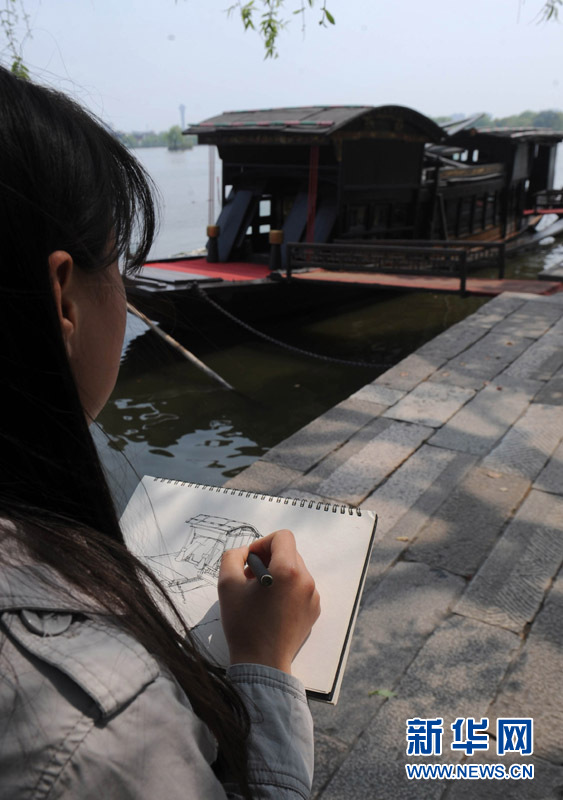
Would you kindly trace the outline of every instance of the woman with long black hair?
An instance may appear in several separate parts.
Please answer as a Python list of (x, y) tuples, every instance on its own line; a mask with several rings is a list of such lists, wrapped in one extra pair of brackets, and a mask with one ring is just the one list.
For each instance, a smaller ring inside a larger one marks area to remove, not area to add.
[(232, 662), (226, 674), (203, 657), (171, 605), (165, 614), (159, 608), (169, 602), (151, 574), (126, 548), (104, 474), (88, 427), (105, 403), (116, 381), (127, 310), (121, 272), (138, 268), (147, 256), (156, 225), (150, 180), (132, 155), (94, 118), (62, 94), (20, 79), (0, 68), (0, 612), (0, 798), (140, 798), (307, 798), (312, 780), (312, 725), (302, 685), (290, 673), (291, 662), (319, 613), (319, 596), (287, 530), (260, 539), (259, 552), (276, 576), (275, 585), (265, 593), (244, 567), (249, 548), (228, 551), (223, 560), (219, 585), (221, 613)]

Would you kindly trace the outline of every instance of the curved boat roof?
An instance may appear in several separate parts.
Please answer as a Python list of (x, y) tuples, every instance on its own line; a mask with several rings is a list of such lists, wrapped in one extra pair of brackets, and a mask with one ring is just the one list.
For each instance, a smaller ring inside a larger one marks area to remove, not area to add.
[(323, 143), (330, 139), (368, 139), (379, 138), (423, 142), (441, 142), (447, 135), (443, 129), (432, 120), (414, 109), (402, 106), (387, 105), (378, 107), (366, 106), (312, 106), (226, 112), (190, 126), (184, 133), (198, 135), (200, 142), (204, 144), (241, 143), (261, 143), (266, 144), (289, 143)]

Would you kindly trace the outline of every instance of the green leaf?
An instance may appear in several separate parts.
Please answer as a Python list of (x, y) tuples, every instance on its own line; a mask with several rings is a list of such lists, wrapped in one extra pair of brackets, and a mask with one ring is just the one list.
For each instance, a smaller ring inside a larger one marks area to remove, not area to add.
[(325, 15), (329, 22), (330, 23), (333, 25), (335, 24), (335, 20), (332, 14), (326, 9), (324, 11)]
[(388, 689), (376, 689), (368, 692), (368, 696), (380, 696), (388, 698), (395, 697), (396, 693)]

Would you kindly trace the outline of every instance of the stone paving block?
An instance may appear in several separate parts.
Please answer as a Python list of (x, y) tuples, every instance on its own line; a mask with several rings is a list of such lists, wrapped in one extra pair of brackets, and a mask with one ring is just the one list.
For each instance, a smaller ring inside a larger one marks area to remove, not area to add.
[(556, 450), (538, 477), (534, 484), (534, 488), (544, 491), (561, 495), (563, 494), (563, 442)]
[(237, 476), (231, 479), (223, 485), (228, 488), (244, 489), (248, 491), (277, 495), (299, 477), (301, 473), (287, 467), (260, 460), (255, 462)]
[(348, 398), (277, 445), (263, 456), (263, 460), (278, 463), (303, 472), (307, 471), (329, 453), (339, 447), (358, 431), (385, 410), (386, 406), (368, 402), (360, 398)]
[(512, 381), (503, 374), (485, 387), (444, 425), (436, 433), (430, 440), (433, 445), (467, 452), (482, 456), (486, 455), (525, 411), (542, 385), (539, 381)]
[(496, 746), (492, 744), (493, 755), (475, 755), (465, 760), (467, 764), (503, 764), (507, 769), (514, 764), (528, 764), (534, 767), (534, 780), (524, 779), (515, 779), (493, 780), (489, 779), (475, 780), (461, 780), (453, 781), (443, 796), (443, 800), (561, 800), (563, 783), (563, 767), (532, 757), (524, 757), (520, 755), (506, 754), (501, 757), (494, 757)]
[(315, 502), (326, 503), (330, 504), (335, 503), (333, 499), (314, 494), (300, 489), (298, 483), (290, 488), (282, 490), (279, 494), (281, 497), (285, 497), (293, 499), (306, 500), (311, 500)]
[(562, 344), (556, 336), (549, 339), (547, 335), (532, 344), (503, 372), (502, 376), (541, 380), (549, 380), (563, 363), (563, 349)]
[(553, 325), (550, 328), (540, 339), (551, 344), (559, 345), (563, 345), (563, 307), (561, 310), (561, 316), (559, 320)]
[[(417, 457), (419, 452), (435, 450), (439, 453), (448, 452), (423, 445), (421, 449), (404, 464), (381, 488), (382, 493), (393, 480), (388, 494), (384, 494), (381, 502), (377, 502), (377, 493), (367, 498), (362, 507), (373, 509), (381, 516), (381, 529), (378, 522), (378, 537), (374, 545), (366, 580), (366, 592), (381, 579), (381, 577), (398, 558), (447, 499), (454, 488), (463, 478), (476, 462), (476, 457), (461, 453), (457, 454), (449, 453), (448, 458), (454, 455), (453, 459), (447, 461), (444, 469), (430, 484), (416, 500), (414, 491), (404, 490), (407, 502), (414, 500), (411, 506), (390, 529), (386, 529), (387, 515), (393, 520), (401, 513), (400, 497), (396, 494), (396, 506), (393, 502), (394, 489), (400, 490), (403, 475), (394, 482), (394, 478), (403, 469), (405, 478), (410, 474), (409, 464)], [(429, 474), (433, 475), (440, 462), (430, 458), (428, 468)], [(419, 475), (412, 475), (413, 481), (424, 484), (424, 479)]]
[(472, 581), (463, 597), (455, 608), (456, 613), (479, 619), (493, 625), (520, 632), (535, 616), (551, 583), (563, 560), (563, 497), (533, 490), (526, 499), (510, 524)]
[[(452, 326), (425, 344), (417, 350), (418, 355), (431, 356), (442, 356), (448, 359), (453, 358), (484, 336), (490, 323), (481, 315), (474, 314), (470, 317)], [(500, 320), (504, 317), (500, 315), (496, 319)]]
[(384, 412), (383, 416), (430, 426), (436, 428), (441, 426), (469, 400), (474, 396), (474, 390), (428, 382), (422, 382), (396, 404)]
[(395, 565), (376, 588), (364, 597), (364, 603), (359, 614), (339, 701), (335, 707), (317, 703), (312, 706), (316, 730), (350, 744), (354, 742), (359, 732), (365, 728), (384, 701), (384, 697), (372, 694), (377, 690), (392, 690), (428, 637), (446, 616), (465, 588), (465, 583), (462, 579), (439, 570), (434, 570), (422, 564), (410, 564), (402, 562)]
[(559, 307), (531, 300), (510, 314), (502, 321), (493, 327), (492, 332), (497, 335), (522, 336), (536, 339), (546, 333), (549, 328), (561, 318), (561, 311)]
[[(385, 419), (378, 417), (355, 433), (340, 447), (330, 453), (310, 471), (303, 475), (299, 475), (294, 484), (287, 487), (290, 491), (294, 489), (301, 493), (316, 494), (323, 496), (319, 488), (322, 482), (328, 478), (342, 465), (393, 424), (392, 420)], [(347, 500), (339, 497), (329, 499), (347, 502)]]
[(529, 295), (514, 293), (507, 293), (505, 292), (495, 297), (478, 309), (473, 316), (478, 315), (482, 315), (487, 318), (489, 323), (499, 321), (523, 306), (529, 299)]
[(459, 762), (458, 751), (450, 751), (451, 735), (450, 725), (458, 717), (484, 717), (510, 661), (520, 644), (519, 637), (512, 633), (454, 615), (439, 626), (427, 641), (395, 689), (396, 696), (386, 701), (352, 749), (339, 770), (321, 795), (324, 800), (342, 800), (364, 796), (383, 800), (441, 798), (446, 784), (440, 781), (407, 781), (404, 765), (417, 760), (406, 754), (406, 720), (417, 717), (425, 719), (441, 717), (444, 721), (443, 751), (446, 756), (417, 759), (426, 763)]
[(537, 395), (535, 399), (537, 403), (549, 405), (563, 405), (563, 375), (559, 376), (556, 375), (549, 381)]
[(351, 754), (322, 793), (316, 796), (320, 800), (392, 800), (440, 800), (446, 783), (442, 781), (419, 781), (406, 779), (404, 762), (391, 762), (381, 757), (375, 746), (373, 739), (362, 736)]
[(563, 705), (559, 701), (562, 695), (561, 682), (563, 666), (563, 576), (561, 572), (549, 593), (543, 607), (535, 619), (525, 645), (503, 682), (490, 712), (490, 717), (496, 719), (500, 717), (531, 717), (534, 721), (534, 755), (561, 765), (563, 761)]
[(444, 364), (446, 360), (444, 356), (439, 354), (428, 356), (420, 355), (415, 352), (381, 375), (375, 380), (375, 384), (388, 386), (396, 390), (409, 391), (415, 387), (420, 382), (425, 380)]
[(563, 292), (561, 290), (551, 295), (532, 295), (528, 293), (512, 292), (508, 293), (512, 297), (521, 299), (526, 303), (532, 302), (538, 304), (559, 307), (563, 307)]
[(419, 447), (429, 436), (432, 429), (425, 426), (399, 422), (392, 422), (389, 426), (323, 479), (313, 492), (352, 504), (357, 505), (369, 494)]
[(424, 444), (391, 475), (387, 481), (366, 498), (361, 507), (373, 510), (378, 514), (378, 534), (382, 536), (392, 529), (399, 520), (420, 498), (426, 491), (430, 489), (442, 473), (452, 465), (456, 458), (456, 454), (450, 451), (433, 447)]
[(479, 467), (474, 467), (464, 478), (419, 533), (415, 541), (408, 548), (406, 558), (418, 561), (465, 576), (472, 576), (489, 553), (509, 518), (522, 501), (530, 486), (529, 480), (517, 477), (509, 479)]
[(525, 477), (533, 481), (539, 473), (563, 437), (563, 407), (543, 404), (533, 403), (483, 461), (483, 466), (507, 474)]
[(311, 794), (311, 800), (319, 796), (323, 787), (336, 771), (345, 758), (347, 754), (349, 747), (338, 740), (323, 734), (315, 729), (314, 756), (314, 767), (313, 784)]
[(380, 739), (380, 749), (403, 758), (405, 754), (405, 720), (414, 717), (444, 717), (443, 749), (453, 756), (460, 751), (451, 751), (449, 745), (452, 740), (451, 722), (458, 716), (485, 716), (509, 665), (521, 646), (520, 638), (513, 633), (458, 616), (454, 614), (438, 626), (420, 651), (395, 689), (397, 697), (384, 705), (370, 725), (372, 731), (386, 718), (392, 723)]
[(516, 336), (506, 336), (489, 333), (472, 346), (462, 353), (449, 361), (430, 376), (429, 381), (476, 389), (481, 389), (486, 383), (494, 378), (531, 345), (530, 339)]
[(349, 400), (364, 400), (381, 406), (388, 407), (395, 404), (405, 395), (405, 391), (390, 388), (386, 386), (372, 382), (363, 387), (355, 393), (350, 396)]
[[(563, 315), (550, 329), (549, 334), (553, 334), (558, 335), (563, 334)], [(560, 294), (562, 305), (563, 303), (563, 293)]]

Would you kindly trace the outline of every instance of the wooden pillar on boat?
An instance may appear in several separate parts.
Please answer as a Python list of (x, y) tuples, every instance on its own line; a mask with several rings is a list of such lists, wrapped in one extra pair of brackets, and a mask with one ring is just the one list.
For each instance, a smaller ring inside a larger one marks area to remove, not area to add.
[(282, 265), (281, 252), (281, 246), (283, 243), (283, 230), (277, 230), (271, 229), (269, 233), (269, 242), (270, 246), (269, 257), (269, 267), (272, 272), (280, 270)]
[(431, 217), (429, 235), (427, 238), (431, 240), (435, 238), (435, 223), (438, 206), (439, 175), (440, 173), (440, 163), (438, 160), (436, 163), (434, 179), (434, 183), (432, 191), (431, 210)]
[(216, 225), (207, 225), (207, 232), (208, 241), (207, 246), (207, 263), (216, 263), (219, 261), (218, 246), (218, 239), (220, 231), (220, 227)]
[(502, 191), (501, 198), (501, 211), (502, 215), (501, 228), (501, 240), (505, 240), (507, 233), (508, 225), (509, 203), (509, 197), (510, 187), (506, 184)]
[(470, 208), (469, 229), (469, 233), (472, 235), (474, 232), (475, 219), (476, 203), (476, 196), (472, 194), (470, 201)]
[(462, 196), (456, 199), (457, 206), (456, 210), (455, 231), (455, 235), (454, 233), (455, 238), (458, 238), (460, 231), (462, 207), (464, 200)]
[(460, 265), (460, 287), (459, 292), (461, 297), (465, 297), (466, 295), (467, 266), (467, 250), (464, 249), (460, 254), (461, 258)]
[(318, 179), (319, 145), (311, 145), (310, 149), (309, 170), (308, 195), (306, 233), (306, 242), (310, 243), (314, 242), (315, 220), (317, 199)]
[(499, 279), (504, 279), (505, 270), (506, 254), (506, 244), (503, 242), (500, 246), (498, 255), (499, 261), (499, 270), (498, 275)]

